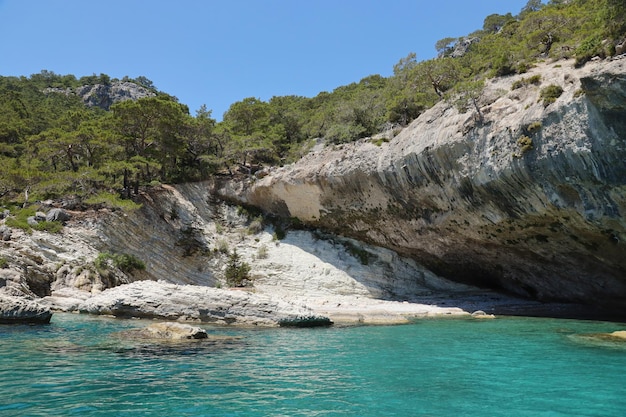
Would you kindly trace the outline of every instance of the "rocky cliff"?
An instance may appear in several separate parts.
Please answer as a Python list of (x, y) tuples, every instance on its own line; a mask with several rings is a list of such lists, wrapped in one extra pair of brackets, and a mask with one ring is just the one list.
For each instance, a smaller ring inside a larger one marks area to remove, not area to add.
[(153, 91), (132, 82), (124, 81), (115, 81), (109, 84), (102, 84), (86, 85), (75, 88), (49, 88), (44, 91), (47, 93), (60, 93), (68, 95), (76, 95), (81, 98), (84, 104), (89, 107), (99, 107), (105, 110), (109, 110), (110, 106), (116, 103), (127, 100), (136, 100), (147, 97), (151, 97), (156, 95)]
[[(289, 230), (279, 239), (274, 225), (257, 216), (251, 216), (240, 208), (214, 200), (209, 182), (153, 187), (137, 196), (142, 208), (127, 212), (102, 208), (66, 212), (69, 219), (59, 233), (9, 228), (3, 223), (13, 215), (4, 213), (0, 223), (8, 237), (0, 241), (0, 294), (13, 300), (0, 308), (9, 314), (26, 302), (37, 300), (53, 310), (78, 311), (99, 314), (174, 319), (250, 325), (279, 325), (284, 319), (292, 323), (302, 317), (327, 317), (338, 323), (402, 323), (417, 317), (449, 315), (466, 316), (478, 310), (494, 313), (527, 312), (536, 305), (445, 280), (412, 261), (389, 250), (315, 231)], [(243, 288), (230, 288), (224, 273), (235, 250), (242, 261), (250, 265), (250, 273)], [(132, 256), (145, 264), (145, 270), (116, 267), (114, 262), (102, 262), (102, 253)], [(45, 211), (53, 212), (48, 202), (40, 202), (41, 216), (45, 218)]]
[[(622, 56), (609, 61), (596, 61), (576, 70), (570, 61), (540, 63), (526, 74), (488, 81), (476, 105), (463, 110), (443, 101), (423, 114), (389, 142), (379, 146), (367, 139), (354, 143), (317, 149), (295, 164), (273, 171), (270, 175), (244, 184), (231, 182), (221, 185), (218, 192), (224, 197), (262, 208), (266, 212), (297, 218), (308, 224), (394, 250), (411, 258), (443, 276), (460, 282), (498, 289), (541, 300), (562, 300), (623, 307), (626, 302), (626, 85), (626, 59)], [(547, 86), (559, 86), (564, 92), (552, 102), (541, 97)]]

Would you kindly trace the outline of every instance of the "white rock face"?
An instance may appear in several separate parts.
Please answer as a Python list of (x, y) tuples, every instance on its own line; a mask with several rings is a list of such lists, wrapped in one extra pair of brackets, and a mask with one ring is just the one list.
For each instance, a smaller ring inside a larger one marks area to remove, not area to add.
[[(285, 217), (296, 217), (314, 226), (392, 249), (419, 262), (439, 275), (470, 284), (501, 289), (542, 300), (562, 300), (622, 308), (626, 300), (626, 148), (626, 58), (595, 62), (575, 70), (571, 61), (541, 63), (525, 74), (488, 81), (479, 103), (482, 118), (472, 109), (462, 113), (445, 101), (425, 112), (391, 141), (378, 147), (368, 140), (314, 151), (295, 163), (245, 185), (228, 183), (220, 186), (221, 195)], [(564, 90), (554, 103), (546, 106), (540, 96), (544, 87), (558, 85)], [(533, 149), (523, 149), (519, 140), (527, 136)], [(522, 81), (536, 75), (540, 77), (540, 86)], [(523, 83), (521, 88), (511, 88), (515, 81)]]
[(52, 315), (52, 313), (49, 308), (40, 304), (35, 301), (26, 299), (21, 297), (12, 297), (4, 295), (0, 295), (0, 324), (16, 324), (20, 323), (41, 324), (49, 323)]

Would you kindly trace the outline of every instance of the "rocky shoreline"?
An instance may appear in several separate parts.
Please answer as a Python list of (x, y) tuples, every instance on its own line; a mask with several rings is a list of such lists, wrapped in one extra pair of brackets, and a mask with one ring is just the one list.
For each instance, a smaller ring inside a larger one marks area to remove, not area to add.
[(37, 301), (19, 297), (0, 296), (0, 323), (48, 323), (53, 312), (69, 312), (127, 318), (136, 318), (222, 325), (269, 327), (278, 327), (290, 322), (293, 327), (309, 327), (331, 325), (381, 325), (404, 324), (426, 318), (460, 318), (477, 319), (494, 318), (498, 315), (593, 319), (624, 321), (623, 317), (610, 316), (604, 312), (584, 306), (567, 304), (547, 304), (490, 293), (473, 293), (440, 295), (412, 301), (393, 301), (351, 296), (331, 296), (310, 298), (299, 296), (288, 302), (275, 296), (243, 289), (224, 289), (150, 281), (138, 281), (106, 290), (96, 295), (73, 289), (63, 289)]
[[(306, 327), (315, 324), (323, 325), (400, 324), (423, 318), (444, 317), (487, 318), (496, 315), (519, 315), (609, 319), (615, 318), (580, 305), (550, 304), (507, 296), (446, 280), (389, 250), (361, 244), (359, 256), (354, 255), (354, 242), (303, 230), (292, 230), (280, 241), (276, 240), (271, 225), (250, 235), (249, 220), (234, 208), (223, 204), (208, 206), (210, 188), (203, 184), (164, 188), (161, 192), (144, 197), (144, 206), (139, 212), (126, 214), (107, 211), (96, 213), (74, 212), (61, 233), (11, 231), (10, 239), (0, 243), (0, 255), (9, 260), (8, 265), (0, 270), (0, 321), (6, 323), (48, 323), (54, 311), (224, 325), (275, 327), (288, 324)], [(251, 266), (250, 284), (245, 288), (223, 288), (224, 256), (210, 245), (230, 244)], [(176, 253), (176, 229), (157, 223), (171, 207), (178, 207), (178, 216), (202, 232), (196, 243), (205, 247), (192, 255)], [(138, 253), (146, 262), (146, 271), (125, 272), (112, 267), (104, 271), (94, 266), (99, 252), (104, 249), (108, 251)], [(152, 245), (141, 245), (136, 239), (143, 238), (145, 233), (151, 233)]]

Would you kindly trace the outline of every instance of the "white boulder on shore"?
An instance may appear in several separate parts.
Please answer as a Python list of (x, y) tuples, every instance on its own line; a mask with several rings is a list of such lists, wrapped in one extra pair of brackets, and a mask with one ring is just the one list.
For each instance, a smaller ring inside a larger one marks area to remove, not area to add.
[(28, 323), (29, 324), (44, 324), (49, 323), (52, 315), (50, 308), (42, 305), (35, 301), (22, 297), (16, 297), (0, 295), (0, 324)]
[(276, 326), (283, 320), (289, 320), (313, 315), (313, 311), (305, 307), (297, 305), (262, 294), (256, 294), (245, 290), (225, 289), (188, 285), (180, 285), (163, 282), (145, 281), (139, 281), (106, 290), (84, 301), (77, 306), (77, 310), (83, 313), (129, 317), (152, 318), (183, 321), (195, 321), (219, 324), (236, 324), (270, 326)]

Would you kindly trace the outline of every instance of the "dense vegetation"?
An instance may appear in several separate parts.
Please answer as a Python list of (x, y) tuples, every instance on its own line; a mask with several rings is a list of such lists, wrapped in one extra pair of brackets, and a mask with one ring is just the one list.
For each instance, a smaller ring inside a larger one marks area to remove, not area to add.
[[(596, 56), (605, 57), (615, 54), (615, 46), (626, 38), (626, 6), (624, 0), (550, 0), (547, 5), (538, 0), (530, 0), (517, 16), (493, 14), (485, 18), (483, 28), (463, 38), (443, 38), (435, 46), (439, 54), (438, 58), (419, 62), (413, 53), (398, 61), (390, 78), (374, 75), (311, 98), (292, 96), (273, 97), (267, 102), (251, 97), (231, 105), (219, 124), (204, 106), (193, 115), (176, 98), (158, 91), (147, 78), (115, 80), (104, 74), (78, 78), (46, 71), (26, 77), (0, 77), (0, 198), (17, 200), (21, 198), (42, 199), (72, 194), (85, 201), (100, 202), (129, 197), (142, 186), (158, 182), (175, 182), (205, 179), (217, 173), (252, 172), (260, 164), (281, 164), (295, 160), (306, 150), (312, 138), (323, 138), (328, 142), (341, 143), (372, 135), (395, 126), (404, 126), (438, 101), (454, 97), (457, 104), (471, 106), (481, 92), (483, 79), (489, 77), (523, 73), (540, 59), (575, 58), (577, 66)], [(105, 110), (96, 106), (87, 107), (76, 94), (69, 94), (64, 90), (87, 85), (109, 85), (117, 81), (131, 82), (152, 91), (152, 97), (120, 102)]]

